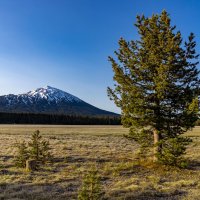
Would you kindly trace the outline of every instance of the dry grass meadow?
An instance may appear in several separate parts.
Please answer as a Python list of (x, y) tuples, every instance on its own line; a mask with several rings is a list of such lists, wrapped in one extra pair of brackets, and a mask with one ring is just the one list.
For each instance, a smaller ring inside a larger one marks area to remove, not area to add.
[[(190, 159), (190, 166), (186, 169), (180, 169), (164, 166), (157, 166), (149, 162), (142, 161), (137, 158), (138, 146), (132, 141), (130, 141), (122, 136), (129, 131), (119, 126), (44, 126), (0, 125), (0, 199), (29, 199), (46, 199), (50, 200), (63, 199), (68, 200), (77, 199), (77, 192), (81, 185), (82, 178), (89, 168), (94, 164), (98, 168), (101, 179), (103, 194), (102, 199), (128, 199), (142, 199), (146, 200), (151, 199), (200, 199), (200, 128), (196, 127), (192, 132), (186, 134), (193, 138), (193, 142), (188, 149), (186, 156)], [(30, 139), (32, 133), (38, 129), (44, 138), (49, 140), (52, 148), (52, 153), (54, 157), (54, 162), (43, 167), (37, 171), (31, 172), (27, 172), (22, 169), (17, 169), (13, 164), (13, 159), (15, 155), (15, 143), (24, 140), (26, 141)]]

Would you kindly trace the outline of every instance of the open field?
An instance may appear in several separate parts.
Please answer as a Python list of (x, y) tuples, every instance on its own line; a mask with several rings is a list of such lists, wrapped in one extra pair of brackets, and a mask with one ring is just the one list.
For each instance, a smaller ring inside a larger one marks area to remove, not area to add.
[[(99, 171), (101, 177), (102, 189), (104, 193), (102, 199), (142, 199), (146, 200), (151, 199), (199, 199), (200, 189), (200, 127), (196, 127), (192, 132), (188, 132), (187, 135), (192, 137), (193, 142), (188, 149), (187, 156), (190, 160), (190, 165), (188, 169), (179, 169), (171, 167), (161, 166), (156, 166), (150, 162), (145, 162), (141, 161), (137, 158), (138, 146), (132, 141), (130, 141), (122, 136), (129, 131), (119, 126), (37, 126), (32, 125), (28, 126), (16, 125), (0, 125), (0, 199), (70, 199), (77, 199), (77, 192), (81, 184), (82, 177), (92, 165), (96, 165)], [(33, 131), (39, 129), (44, 138), (49, 140), (51, 145), (54, 158), (53, 164), (48, 164), (37, 171), (29, 173), (22, 169), (15, 168), (13, 164), (13, 158), (15, 154), (14, 144), (23, 140), (28, 141)]]

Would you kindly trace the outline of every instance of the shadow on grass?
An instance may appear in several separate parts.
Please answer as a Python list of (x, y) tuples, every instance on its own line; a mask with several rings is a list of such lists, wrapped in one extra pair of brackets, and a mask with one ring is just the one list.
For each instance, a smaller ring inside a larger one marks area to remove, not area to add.
[(183, 197), (187, 195), (187, 193), (186, 191), (176, 190), (173, 191), (169, 193), (170, 192), (160, 192), (153, 188), (147, 187), (148, 188), (143, 188), (142, 191), (135, 191), (131, 192), (123, 191), (125, 192), (121, 191), (120, 193), (111, 195), (110, 198), (109, 197), (105, 199), (118, 199), (116, 198), (119, 196), (123, 196), (123, 199), (126, 200), (179, 200), (183, 198)]
[(39, 200), (44, 199), (42, 200), (48, 199), (46, 200), (53, 199), (66, 199), (76, 199), (77, 195), (77, 185), (69, 184), (64, 185), (53, 183), (55, 184), (31, 184), (33, 183), (28, 184), (14, 183), (16, 184), (1, 183), (0, 186), (0, 199), (4, 200), (5, 199), (20, 199), (35, 200)]
[[(69, 199), (69, 200), (73, 199), (77, 199), (78, 190), (80, 186), (81, 185), (76, 185), (78, 184), (74, 182), (69, 183), (65, 182), (61, 184), (57, 183), (49, 184), (24, 184), (18, 183), (12, 184), (4, 183), (0, 184), (0, 199), (20, 199), (37, 200), (41, 199), (45, 200), (48, 199), (64, 200)], [(111, 193), (101, 197), (102, 200), (112, 200), (117, 199), (117, 200), (121, 199), (128, 200), (177, 200), (183, 198), (183, 197), (188, 194), (184, 191), (176, 190), (170, 193), (162, 192), (160, 192), (152, 188), (147, 187), (147, 188), (142, 189), (142, 191), (132, 191), (134, 192), (120, 190), (114, 193)]]
[(69, 156), (57, 158), (52, 159), (54, 160), (52, 161), (56, 163), (60, 162), (73, 163), (83, 163), (92, 162), (99, 163), (103, 163), (111, 161), (110, 158), (97, 158), (99, 157), (95, 158), (90, 157), (88, 158), (89, 157), (84, 157), (76, 156), (72, 155), (74, 156)]
[(187, 169), (196, 171), (200, 171), (200, 161), (198, 160), (189, 160), (188, 162), (189, 164), (187, 168)]
[(4, 156), (0, 156), (0, 159), (4, 161), (5, 162), (9, 160), (9, 159), (13, 159), (14, 157), (15, 156), (11, 156), (3, 155)]
[(0, 176), (3, 175), (17, 175), (24, 174), (22, 172), (12, 171), (5, 169), (0, 169)]

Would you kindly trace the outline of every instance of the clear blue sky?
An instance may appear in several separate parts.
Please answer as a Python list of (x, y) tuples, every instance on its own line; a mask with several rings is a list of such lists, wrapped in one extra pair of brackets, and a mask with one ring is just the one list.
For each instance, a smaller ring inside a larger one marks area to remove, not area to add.
[(114, 103), (109, 100), (106, 93), (106, 88), (113, 84), (112, 77), (113, 75), (110, 64), (107, 60), (108, 55), (113, 55), (113, 51), (117, 49), (117, 41), (122, 36), (128, 40), (137, 38), (137, 33), (134, 25), (136, 14), (150, 16), (154, 13), (160, 13), (164, 8), (170, 13), (173, 24), (177, 24), (177, 30), (180, 30), (185, 38), (191, 32), (195, 32), (198, 52), (200, 52), (200, 27), (199, 23), (200, 15), (200, 0), (93, 0), (0, 0), (0, 95), (11, 93), (18, 94), (40, 87), (48, 85), (62, 89), (77, 96), (82, 99), (100, 108), (112, 111), (119, 112), (119, 109), (115, 107)]

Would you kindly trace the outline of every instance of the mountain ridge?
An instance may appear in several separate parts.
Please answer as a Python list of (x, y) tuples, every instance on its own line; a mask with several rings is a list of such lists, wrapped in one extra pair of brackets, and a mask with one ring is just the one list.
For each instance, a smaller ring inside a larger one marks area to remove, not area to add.
[(16, 95), (12, 94), (4, 95), (0, 96), (0, 112), (23, 113), (38, 113), (54, 114), (77, 115), (100, 116), (119, 116), (118, 114), (104, 110), (103, 110), (92, 105), (71, 94), (56, 88), (49, 86), (38, 88), (35, 90), (29, 91), (29, 92)]

